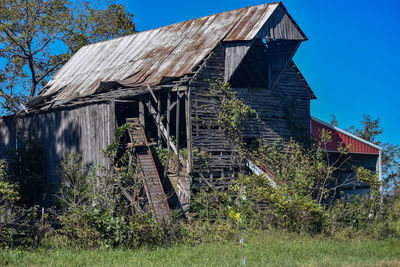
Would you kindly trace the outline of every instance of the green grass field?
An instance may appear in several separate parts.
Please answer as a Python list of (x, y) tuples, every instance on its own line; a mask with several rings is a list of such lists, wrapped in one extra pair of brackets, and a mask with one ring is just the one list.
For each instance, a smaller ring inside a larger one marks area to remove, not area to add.
[(380, 241), (376, 240), (338, 240), (281, 233), (273, 234), (260, 234), (247, 239), (247, 247), (242, 249), (235, 242), (204, 244), (197, 246), (188, 246), (184, 245), (167, 248), (131, 250), (115, 249), (92, 250), (44, 249), (27, 250), (17, 249), (0, 249), (0, 265), (19, 266), (160, 266), (241, 266), (241, 258), (243, 254), (246, 258), (246, 266), (374, 266), (400, 266), (400, 240), (393, 239)]

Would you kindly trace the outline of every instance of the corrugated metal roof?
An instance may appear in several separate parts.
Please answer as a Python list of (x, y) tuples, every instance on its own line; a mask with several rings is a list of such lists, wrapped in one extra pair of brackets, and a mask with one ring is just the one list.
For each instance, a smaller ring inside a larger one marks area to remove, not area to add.
[(339, 147), (342, 146), (348, 147), (350, 153), (355, 153), (374, 154), (378, 155), (382, 148), (365, 140), (355, 136), (345, 131), (327, 123), (320, 120), (316, 118), (312, 117), (311, 120), (311, 130), (313, 138), (317, 140), (321, 138), (320, 136), (323, 129), (331, 132), (331, 141), (326, 146), (327, 151), (339, 151)]
[[(234, 10), (183, 22), (107, 41), (97, 43), (83, 47), (55, 74), (46, 86), (40, 93), (43, 97), (57, 93), (56, 100), (67, 99), (85, 96), (95, 93), (100, 82), (116, 81), (129, 87), (160, 84), (164, 77), (180, 77), (192, 73), (192, 69), (198, 64), (222, 41), (242, 41), (251, 40), (258, 36), (263, 27), (274, 12), (279, 6), (279, 11), (286, 10), (280, 2), (278, 2)], [(295, 25), (299, 31), (296, 38), (303, 40), (307, 39), (299, 28)], [(271, 33), (275, 32), (282, 29), (272, 29)]]

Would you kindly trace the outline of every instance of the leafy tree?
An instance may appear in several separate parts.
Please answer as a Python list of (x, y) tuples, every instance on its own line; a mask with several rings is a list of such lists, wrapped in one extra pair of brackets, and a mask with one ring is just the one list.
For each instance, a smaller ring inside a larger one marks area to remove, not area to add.
[(39, 90), (47, 83), (48, 78), (70, 58), (78, 49), (87, 44), (121, 36), (135, 32), (135, 25), (132, 20), (134, 16), (127, 12), (124, 6), (108, 2), (103, 9), (86, 2), (75, 6), (67, 0), (1, 0), (0, 6), (0, 104), (3, 109), (9, 112), (15, 112), (23, 109), (28, 98), (36, 95)]
[(382, 168), (384, 189), (387, 190), (391, 190), (395, 194), (400, 195), (400, 149), (399, 145), (395, 145), (387, 143), (382, 145), (383, 149), (382, 154), (382, 160), (383, 164)]
[(383, 143), (378, 140), (379, 136), (383, 133), (383, 128), (379, 124), (381, 119), (372, 119), (370, 115), (363, 114), (363, 119), (360, 128), (353, 126), (347, 129), (357, 136), (382, 147), (382, 158), (383, 186), (385, 191), (389, 191), (398, 192), (400, 187), (400, 146), (388, 143)]
[(338, 122), (336, 116), (333, 114), (331, 114), (331, 119), (330, 124), (336, 127), (338, 126)]
[(348, 129), (355, 135), (365, 140), (376, 144), (380, 146), (381, 142), (377, 140), (377, 136), (383, 133), (383, 129), (381, 128), (379, 124), (380, 122), (380, 118), (373, 120), (370, 115), (365, 114), (363, 115), (363, 119), (361, 122), (361, 128), (357, 128), (353, 126), (352, 126)]
[(81, 205), (83, 205), (89, 198), (94, 196), (90, 196), (90, 185), (89, 180), (87, 176), (86, 171), (81, 161), (81, 155), (75, 152), (70, 152), (72, 153), (67, 154), (65, 158), (61, 163), (58, 169), (58, 172), (60, 176), (60, 185), (58, 197), (62, 205), (67, 207), (72, 210), (74, 210)]

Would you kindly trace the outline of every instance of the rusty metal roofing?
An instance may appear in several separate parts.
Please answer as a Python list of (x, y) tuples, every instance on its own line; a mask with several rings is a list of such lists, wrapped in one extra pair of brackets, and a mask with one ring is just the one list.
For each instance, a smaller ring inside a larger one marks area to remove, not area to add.
[(39, 94), (43, 96), (56, 95), (55, 100), (69, 99), (94, 94), (99, 87), (100, 82), (116, 81), (117, 83), (131, 87), (149, 85), (156, 85), (162, 83), (163, 78), (173, 77), (178, 78), (192, 73), (193, 68), (197, 65), (222, 41), (238, 41), (251, 40), (261, 35), (279, 38), (285, 29), (271, 26), (266, 30), (265, 25), (273, 25), (277, 18), (271, 14), (278, 14), (281, 20), (291, 20), (296, 30), (291, 33), (290, 38), (298, 40), (307, 40), (305, 36), (294, 22), (282, 4), (279, 2), (244, 8), (212, 15), (142, 32), (119, 38), (84, 46), (56, 73), (45, 87)]

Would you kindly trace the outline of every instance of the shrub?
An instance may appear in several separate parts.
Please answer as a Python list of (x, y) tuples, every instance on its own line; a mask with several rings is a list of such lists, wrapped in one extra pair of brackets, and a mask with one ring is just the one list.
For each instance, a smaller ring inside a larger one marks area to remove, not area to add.
[(13, 240), (13, 236), (17, 231), (12, 227), (20, 217), (21, 213), (17, 206), (15, 206), (15, 202), (20, 199), (20, 197), (15, 184), (10, 183), (6, 181), (6, 164), (4, 160), (0, 160), (0, 243), (4, 245), (11, 245)]
[[(304, 231), (312, 233), (320, 232), (327, 228), (334, 228), (352, 225), (358, 229), (372, 220), (368, 217), (378, 218), (380, 208), (379, 203), (380, 198), (378, 177), (365, 168), (354, 169), (357, 174), (356, 176), (349, 176), (343, 179), (335, 173), (346, 161), (349, 148), (342, 145), (338, 148), (340, 154), (339, 158), (333, 162), (327, 152), (327, 145), (331, 140), (330, 132), (323, 130), (320, 134), (320, 141), (311, 146), (308, 142), (304, 144), (291, 140), (287, 143), (277, 142), (272, 145), (264, 143), (262, 139), (254, 140), (251, 146), (245, 143), (242, 132), (244, 122), (252, 117), (258, 118), (256, 111), (252, 109), (236, 96), (235, 92), (230, 88), (229, 84), (215, 83), (209, 89), (210, 94), (218, 99), (220, 104), (217, 114), (218, 122), (242, 159), (249, 159), (258, 165), (268, 169), (274, 175), (241, 175), (236, 183), (244, 188), (246, 197), (257, 203), (263, 203), (267, 211), (253, 211), (248, 214), (254, 215), (264, 213), (267, 220), (256, 220), (259, 222), (294, 231)], [(368, 197), (340, 202), (336, 203), (338, 207), (332, 210), (333, 202), (340, 196), (341, 189), (346, 185), (356, 184), (359, 180), (370, 186), (371, 192)], [(206, 202), (206, 208), (203, 203), (203, 211), (208, 213), (215, 212), (218, 208), (209, 209), (210, 202)], [(225, 206), (225, 203), (215, 204)], [(263, 229), (270, 226), (263, 225)], [(337, 164), (340, 160), (345, 162)], [(343, 215), (339, 213), (345, 211)], [(201, 211), (197, 212), (201, 215)]]

